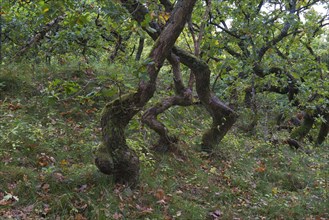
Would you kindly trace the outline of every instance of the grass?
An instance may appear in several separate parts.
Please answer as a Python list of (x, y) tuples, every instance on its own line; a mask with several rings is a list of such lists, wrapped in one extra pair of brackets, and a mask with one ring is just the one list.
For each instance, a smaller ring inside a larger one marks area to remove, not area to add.
[[(146, 128), (140, 127), (138, 116), (131, 122), (128, 132), (128, 142), (141, 156), (141, 175), (139, 188), (134, 190), (113, 184), (111, 177), (101, 174), (93, 164), (93, 152), (100, 140), (99, 113), (108, 99), (101, 91), (113, 86), (113, 79), (107, 80), (103, 77), (100, 82), (93, 76), (80, 76), (74, 80), (72, 86), (81, 89), (73, 92), (61, 82), (54, 86), (55, 79), (72, 78), (71, 69), (66, 73), (64, 68), (41, 67), (32, 71), (25, 66), (23, 78), (7, 69), (1, 77), (0, 85), (12, 85), (2, 87), (0, 106), (0, 176), (0, 216), (5, 219), (201, 219), (329, 219), (329, 151), (328, 142), (322, 147), (313, 147), (310, 143), (304, 146), (311, 154), (293, 150), (282, 144), (275, 145), (263, 140), (262, 134), (250, 136), (240, 134), (236, 128), (228, 134), (211, 155), (200, 152), (198, 144), (203, 130), (210, 122), (202, 108), (195, 106), (185, 109), (178, 107), (172, 109), (161, 117), (168, 126), (170, 131), (180, 137), (180, 154), (159, 154), (149, 150), (151, 144), (155, 142), (153, 133)], [(108, 87), (96, 88), (104, 84), (104, 78)], [(102, 67), (99, 73), (105, 75)]]

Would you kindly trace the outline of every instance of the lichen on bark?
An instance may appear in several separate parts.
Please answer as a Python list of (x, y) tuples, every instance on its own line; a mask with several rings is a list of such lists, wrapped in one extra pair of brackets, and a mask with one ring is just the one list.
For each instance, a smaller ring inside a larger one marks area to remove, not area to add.
[[(139, 159), (135, 152), (129, 148), (126, 142), (125, 132), (125, 128), (131, 119), (139, 110), (135, 103), (138, 101), (136, 94), (128, 94), (113, 101), (107, 104), (102, 111), (101, 118), (102, 136), (103, 142), (96, 152), (95, 164), (103, 174), (114, 175), (115, 182), (129, 185), (134, 187), (137, 184), (139, 176)], [(131, 108), (131, 106), (136, 106), (135, 108)]]

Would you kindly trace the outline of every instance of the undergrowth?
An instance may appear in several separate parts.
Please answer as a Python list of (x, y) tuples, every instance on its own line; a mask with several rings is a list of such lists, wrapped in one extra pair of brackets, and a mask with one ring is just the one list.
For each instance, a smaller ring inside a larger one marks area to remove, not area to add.
[[(0, 77), (0, 161), (0, 217), (11, 219), (178, 219), (329, 219), (329, 149), (328, 142), (321, 147), (314, 147), (311, 142), (304, 146), (308, 153), (294, 150), (282, 143), (273, 143), (265, 138), (260, 127), (255, 135), (242, 134), (237, 127), (226, 136), (211, 155), (201, 152), (199, 145), (202, 132), (211, 122), (202, 106), (192, 106), (187, 108), (175, 107), (161, 116), (169, 131), (179, 137), (180, 141), (177, 145), (179, 153), (160, 154), (150, 150), (152, 145), (156, 140), (154, 133), (140, 124), (140, 115), (136, 116), (129, 125), (127, 142), (141, 157), (141, 175), (139, 188), (134, 190), (113, 184), (111, 177), (101, 174), (94, 165), (93, 151), (100, 143), (99, 115), (103, 106), (119, 92), (130, 91), (136, 81), (131, 80), (131, 86), (123, 87), (117, 74), (108, 73), (103, 66), (93, 66), (91, 71), (77, 66), (55, 67), (44, 66), (34, 67), (24, 65), (4, 68)], [(280, 136), (286, 135), (280, 131), (275, 135)], [(155, 97), (151, 102), (157, 102)]]

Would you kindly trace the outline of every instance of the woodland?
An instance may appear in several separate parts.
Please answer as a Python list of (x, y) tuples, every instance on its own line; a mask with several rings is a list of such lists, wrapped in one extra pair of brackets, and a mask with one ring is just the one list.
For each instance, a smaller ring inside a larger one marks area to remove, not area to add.
[(0, 6), (0, 217), (4, 219), (166, 219), (213, 219), (329, 219), (329, 0), (93, 0), (2, 0)]

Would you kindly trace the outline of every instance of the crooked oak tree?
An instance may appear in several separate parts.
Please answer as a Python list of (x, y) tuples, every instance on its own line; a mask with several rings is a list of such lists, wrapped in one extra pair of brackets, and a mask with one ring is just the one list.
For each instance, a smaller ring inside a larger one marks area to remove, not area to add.
[[(125, 134), (125, 128), (134, 115), (139, 112), (153, 95), (156, 89), (156, 81), (158, 73), (165, 59), (170, 53), (171, 49), (184, 27), (188, 19), (192, 12), (196, 0), (181, 0), (177, 2), (166, 26), (157, 39), (149, 55), (150, 62), (147, 65), (148, 81), (140, 81), (137, 92), (128, 94), (113, 101), (106, 105), (102, 113), (101, 123), (103, 138), (103, 146), (100, 147), (95, 161), (98, 168), (104, 173), (113, 175), (116, 182), (123, 183), (134, 186), (138, 183), (139, 171), (139, 160), (135, 152), (127, 146)], [(138, 10), (140, 2), (136, 2), (132, 7)], [(122, 1), (122, 4), (130, 4), (131, 1)]]

